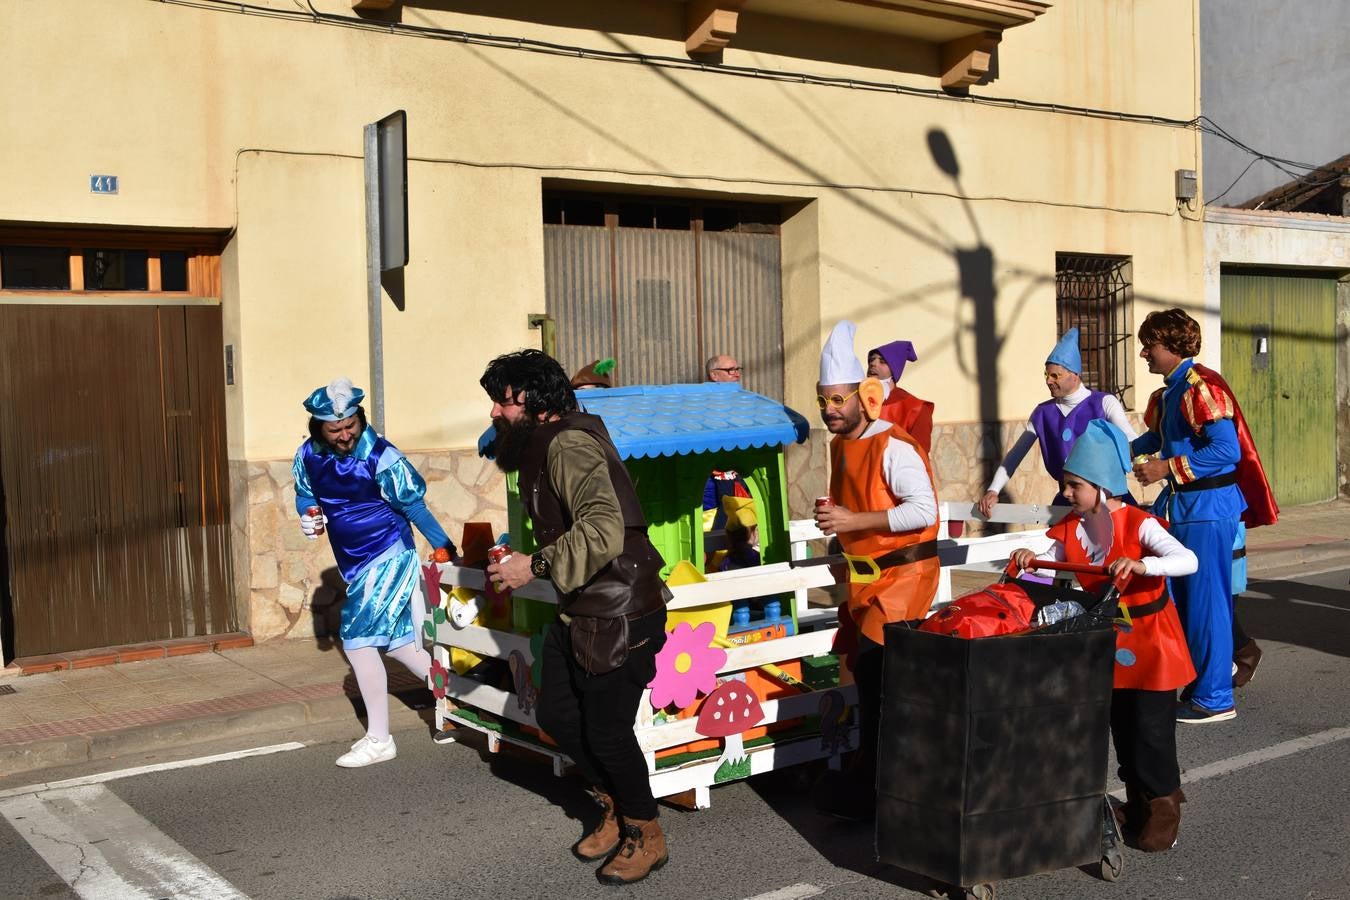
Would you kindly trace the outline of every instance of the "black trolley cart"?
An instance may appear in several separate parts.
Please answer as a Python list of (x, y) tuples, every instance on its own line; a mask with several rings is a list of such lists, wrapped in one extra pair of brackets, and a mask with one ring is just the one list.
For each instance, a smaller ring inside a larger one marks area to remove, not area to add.
[[(1029, 632), (973, 640), (915, 630), (898, 623), (886, 626), (882, 711), (878, 757), (876, 847), (878, 860), (959, 888), (955, 896), (994, 897), (993, 882), (1076, 866), (1095, 865), (1098, 876), (1113, 882), (1123, 870), (1121, 840), (1105, 794), (1115, 635), (1112, 623), (1120, 593), (1130, 576), (1119, 577), (1091, 607), (1091, 593), (1018, 581), (1039, 607), (1060, 599), (1075, 599), (1089, 607), (1087, 614)], [(1106, 575), (1105, 568), (1039, 561), (1036, 567)]]

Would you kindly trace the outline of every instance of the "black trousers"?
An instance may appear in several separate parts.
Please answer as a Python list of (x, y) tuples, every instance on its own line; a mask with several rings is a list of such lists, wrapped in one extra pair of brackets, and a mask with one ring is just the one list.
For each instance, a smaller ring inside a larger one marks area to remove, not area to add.
[(658, 807), (652, 795), (646, 764), (634, 731), (636, 712), (645, 687), (655, 675), (655, 657), (666, 641), (664, 609), (629, 622), (630, 651), (626, 663), (611, 672), (591, 676), (575, 660), (570, 649), (569, 628), (558, 618), (545, 633), (541, 656), (541, 688), (537, 713), (538, 724), (575, 763), (588, 785), (602, 788), (614, 797), (619, 814), (629, 819), (646, 820), (657, 817)]
[(1166, 796), (1180, 788), (1180, 775), (1176, 749), (1176, 691), (1152, 691), (1116, 688), (1112, 693), (1110, 717), (1112, 737), (1119, 766), (1118, 774), (1122, 781), (1150, 797)]
[[(853, 667), (853, 675), (859, 698), (859, 753), (857, 757), (857, 778), (864, 779), (868, 788), (875, 787), (881, 713), (884, 654), (884, 646), (859, 633), (857, 637), (858, 644)], [(923, 620), (919, 619), (903, 623), (912, 628), (917, 628)]]

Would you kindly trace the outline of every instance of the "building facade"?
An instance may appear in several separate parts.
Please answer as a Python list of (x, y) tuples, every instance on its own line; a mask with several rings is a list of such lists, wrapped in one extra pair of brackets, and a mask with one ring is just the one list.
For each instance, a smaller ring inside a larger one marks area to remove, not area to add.
[[(1199, 172), (1197, 2), (980, 0), (862, 3), (845, 0), (494, 2), (483, 0), (251, 0), (11, 0), (0, 8), (0, 47), (17, 77), (0, 86), (13, 127), (0, 142), (7, 189), (0, 193), (0, 305), (28, 328), (2, 383), (8, 410), (26, 410), (0, 437), (7, 515), (6, 656), (239, 627), (262, 639), (321, 631), (338, 588), (327, 546), (304, 541), (295, 522), (290, 461), (306, 430), (301, 397), (338, 374), (369, 384), (362, 127), (398, 109), (407, 110), (410, 261), (403, 273), (403, 310), (383, 307), (384, 430), (430, 481), (429, 503), (453, 535), (471, 519), (504, 525), (502, 476), (474, 452), (489, 409), (476, 379), (493, 355), (551, 338), (566, 369), (614, 355), (618, 382), (701, 380), (704, 357), (730, 351), (746, 366), (746, 385), (813, 416), (819, 343), (840, 317), (859, 323), (859, 351), (903, 337), (918, 349), (901, 384), (937, 404), (933, 457), (944, 498), (975, 498), (1034, 404), (1045, 397), (1041, 363), (1061, 330), (1079, 324), (1091, 379), (1139, 413), (1153, 385), (1132, 334), (1149, 309), (1203, 304), (1204, 240), (1199, 205), (1176, 199), (1177, 171)], [(793, 515), (805, 515), (826, 481), (824, 431), (789, 457)], [(62, 623), (112, 595), (128, 610), (158, 609), (128, 629), (70, 634)], [(47, 425), (55, 401), (97, 384), (103, 371), (129, 382), (104, 400), (81, 394), (63, 431)], [(88, 553), (57, 614), (41, 587), (76, 545)], [(1031, 459), (1009, 489), (1011, 500), (1047, 501), (1055, 488)], [(95, 508), (92, 518), (53, 526), (37, 511), (72, 483), (61, 509)], [(114, 534), (99, 517), (139, 504), (155, 510)], [(44, 497), (18, 496), (38, 471), (51, 482)], [(122, 531), (164, 538), (133, 555)], [(126, 426), (144, 439), (117, 441)]]

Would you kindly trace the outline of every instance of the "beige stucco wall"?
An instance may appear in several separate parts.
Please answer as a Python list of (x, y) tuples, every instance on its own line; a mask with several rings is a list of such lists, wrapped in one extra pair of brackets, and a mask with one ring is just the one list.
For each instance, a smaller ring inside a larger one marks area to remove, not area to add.
[[(267, 554), (284, 515), (284, 466), (305, 432), (299, 399), (340, 372), (368, 386), (361, 146), (361, 126), (401, 107), (409, 112), (411, 261), (406, 271), (407, 311), (385, 310), (386, 432), (406, 451), (457, 457), (472, 447), (488, 413), (476, 379), (492, 355), (539, 341), (525, 317), (545, 310), (540, 194), (546, 181), (698, 192), (780, 202), (792, 211), (782, 230), (788, 403), (812, 414), (818, 342), (839, 317), (859, 322), (859, 350), (901, 337), (915, 341), (921, 360), (905, 370), (905, 386), (938, 402), (937, 421), (962, 434), (980, 414), (971, 303), (963, 297), (959, 264), (979, 249), (992, 259), (1001, 354), (983, 365), (996, 384), (998, 418), (1015, 423), (1044, 395), (1040, 365), (1054, 338), (1054, 252), (1131, 255), (1139, 320), (1152, 307), (1199, 304), (1204, 294), (1201, 223), (1172, 199), (1174, 169), (1199, 169), (1197, 134), (1192, 129), (936, 98), (576, 58), (332, 26), (313, 21), (135, 0), (10, 0), (0, 6), (0, 52), (19, 77), (0, 81), (0, 105), (15, 123), (0, 139), (0, 170), (10, 174), (0, 198), (0, 221), (216, 229), (230, 234), (223, 264), (226, 341), (235, 346), (236, 384), (227, 389), (230, 455), (248, 485), (249, 516), (236, 511), (236, 538)], [(1003, 39), (997, 80), (970, 93), (1188, 120), (1196, 114), (1194, 2), (1067, 0)], [(565, 28), (560, 3), (515, 4), (519, 19), (494, 18), (490, 2), (401, 5), (402, 22), (682, 58), (681, 3), (589, 3), (601, 21)], [(828, 29), (802, 29), (798, 56), (731, 47), (726, 63), (935, 88), (932, 76), (842, 63), (849, 47)], [(960, 163), (958, 179), (942, 173), (928, 151), (931, 133), (946, 135)], [(120, 195), (92, 197), (86, 179), (92, 172), (120, 175)], [(314, 0), (320, 11), (350, 15), (347, 0)], [(951, 477), (969, 482), (969, 454), (963, 449)], [(464, 473), (476, 492), (497, 491), (496, 481)], [(283, 16), (296, 12), (291, 0), (260, 0)], [(432, 507), (447, 517), (454, 503), (438, 497)], [(269, 562), (252, 585), (273, 584)], [(1151, 383), (1139, 364), (1135, 384)]]

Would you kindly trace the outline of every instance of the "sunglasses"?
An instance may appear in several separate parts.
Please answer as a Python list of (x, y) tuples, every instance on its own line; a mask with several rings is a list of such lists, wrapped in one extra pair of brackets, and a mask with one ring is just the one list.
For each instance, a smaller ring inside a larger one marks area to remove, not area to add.
[(834, 394), (828, 397), (821, 395), (817, 395), (816, 399), (819, 409), (823, 410), (832, 407), (841, 409), (846, 402), (858, 393), (858, 389), (844, 396), (838, 394)]

